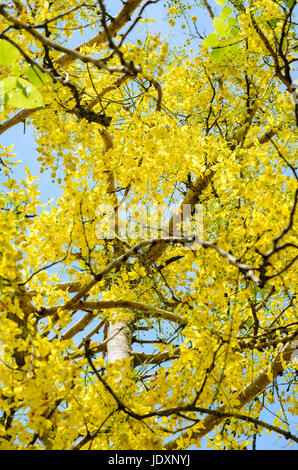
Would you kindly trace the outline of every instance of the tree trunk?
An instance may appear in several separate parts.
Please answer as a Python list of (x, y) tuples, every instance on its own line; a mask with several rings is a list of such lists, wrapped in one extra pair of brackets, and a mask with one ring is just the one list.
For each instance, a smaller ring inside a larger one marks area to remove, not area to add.
[(107, 359), (110, 364), (118, 360), (122, 360), (126, 358), (131, 358), (132, 327), (131, 322), (123, 320), (122, 321), (110, 322), (109, 327), (108, 333), (107, 350)]

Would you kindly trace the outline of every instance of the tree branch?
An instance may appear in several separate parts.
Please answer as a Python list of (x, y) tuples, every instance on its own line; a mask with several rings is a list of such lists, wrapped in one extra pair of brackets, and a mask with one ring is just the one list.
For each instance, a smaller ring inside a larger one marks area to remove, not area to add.
[[(111, 37), (115, 36), (130, 19), (132, 14), (136, 10), (143, 0), (126, 0), (121, 10), (118, 15), (114, 18), (112, 22), (108, 27)], [(7, 130), (17, 124), (23, 122), (31, 115), (35, 112), (44, 108), (40, 107), (31, 109), (25, 109), (19, 112), (12, 118), (6, 121), (0, 125), (0, 135)], [(78, 46), (73, 51), (78, 52), (85, 47), (95, 46), (100, 45), (106, 42), (107, 38), (105, 32), (101, 31), (100, 33), (92, 38), (86, 42)], [(73, 61), (74, 57), (68, 54), (64, 54), (55, 62), (62, 67), (65, 67)]]
[(140, 312), (144, 312), (147, 314), (150, 312), (154, 316), (156, 316), (165, 320), (174, 322), (178, 323), (183, 326), (186, 326), (187, 322), (182, 318), (178, 315), (166, 310), (139, 302), (134, 301), (122, 300), (111, 300), (109, 301), (81, 302), (80, 304), (84, 309), (91, 310), (112, 309), (117, 308), (121, 308), (133, 310)]
[(84, 63), (89, 63), (93, 64), (96, 68), (105, 70), (111, 73), (118, 72), (123, 72), (129, 75), (134, 75), (138, 74), (142, 69), (138, 66), (134, 66), (133, 62), (126, 63), (126, 62), (121, 65), (117, 66), (111, 66), (107, 65), (105, 61), (88, 56), (81, 53), (74, 49), (70, 49), (55, 42), (44, 36), (34, 29), (34, 27), (27, 23), (21, 21), (15, 18), (6, 11), (3, 5), (0, 5), (0, 14), (5, 17), (8, 21), (12, 23), (16, 29), (24, 30), (30, 33), (33, 37), (39, 41), (45, 46), (57, 51), (63, 52), (65, 54), (69, 56), (74, 60), (78, 59), (79, 60)]
[[(298, 335), (293, 341), (287, 343), (276, 356), (273, 361), (270, 362), (267, 367), (256, 376), (243, 390), (238, 393), (236, 397), (239, 404), (237, 405), (236, 410), (239, 410), (252, 400), (258, 395), (276, 378), (287, 368), (293, 352), (292, 344), (298, 339)], [(199, 440), (210, 432), (221, 422), (223, 418), (220, 414), (224, 413), (228, 413), (227, 406), (229, 405), (222, 405), (209, 414), (205, 418), (201, 420), (201, 426), (199, 430), (193, 433), (192, 438), (198, 440)], [(165, 447), (169, 450), (178, 449), (177, 439), (172, 440)], [(183, 438), (183, 435), (178, 438)]]
[(102, 271), (95, 275), (93, 279), (80, 289), (80, 290), (73, 298), (66, 302), (63, 306), (44, 309), (38, 318), (43, 318), (49, 315), (54, 315), (60, 310), (73, 310), (79, 306), (78, 302), (99, 282), (111, 271), (118, 268), (130, 258), (130, 257), (143, 255), (145, 254), (139, 251), (144, 247), (149, 245), (149, 249), (161, 241), (167, 245), (171, 243), (178, 244), (184, 244), (188, 243), (193, 242), (193, 237), (176, 238), (172, 237), (165, 237), (161, 238), (155, 238), (141, 241), (136, 245), (117, 258), (105, 267)]

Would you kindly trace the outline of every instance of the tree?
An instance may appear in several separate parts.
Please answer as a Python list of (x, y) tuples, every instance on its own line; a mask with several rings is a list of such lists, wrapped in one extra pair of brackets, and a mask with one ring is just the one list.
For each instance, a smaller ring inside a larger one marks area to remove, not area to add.
[[(1, 133), (21, 122), (33, 125), (41, 171), (51, 171), (54, 194), (63, 193), (44, 206), (39, 199), (39, 183), (26, 166), (27, 178), (17, 181), (13, 176), (14, 155), (11, 148), (0, 147), (3, 178), (1, 197), (1, 276), (0, 448), (7, 449), (184, 449), (201, 445), (202, 436), (209, 436), (208, 445), (215, 449), (244, 449), (262, 432), (274, 432), (297, 444), (298, 438), (289, 427), (288, 418), (297, 414), (297, 363), (294, 359), (298, 338), (298, 319), (295, 305), (296, 293), (297, 227), (295, 223), (298, 192), (295, 147), (297, 137), (298, 109), (293, 73), (296, 46), (294, 15), (296, 0), (191, 2), (163, 0), (80, 3), (73, 1), (27, 2), (15, 1), (0, 4), (1, 21), (0, 48), (2, 115)], [(158, 2), (168, 16), (170, 25), (187, 31), (185, 46), (173, 48), (158, 35), (136, 31), (146, 11)], [(214, 32), (204, 36), (198, 19), (204, 8)], [(262, 419), (262, 408), (281, 408), (272, 423)], [(92, 30), (95, 35), (76, 48), (71, 45), (76, 34), (87, 35)], [(202, 209), (204, 232), (200, 234)]]

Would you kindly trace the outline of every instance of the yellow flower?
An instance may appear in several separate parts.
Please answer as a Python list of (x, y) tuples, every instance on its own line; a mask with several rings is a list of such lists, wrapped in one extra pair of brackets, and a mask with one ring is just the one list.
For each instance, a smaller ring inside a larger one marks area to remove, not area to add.
[(178, 11), (176, 7), (170, 7), (168, 11), (170, 15), (174, 15), (178, 13)]

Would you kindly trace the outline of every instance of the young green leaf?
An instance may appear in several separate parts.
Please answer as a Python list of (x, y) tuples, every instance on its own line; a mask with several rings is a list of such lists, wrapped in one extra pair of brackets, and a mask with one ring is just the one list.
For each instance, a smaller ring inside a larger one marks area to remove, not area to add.
[(13, 106), (17, 108), (22, 108), (29, 109), (41, 106), (44, 104), (42, 96), (35, 86), (34, 86), (27, 80), (15, 77), (9, 77), (4, 80), (4, 90), (8, 97), (8, 105)]
[(13, 65), (11, 71), (12, 71), (12, 75), (17, 76), (15, 77), (19, 77), (23, 72), (24, 71), (20, 68), (18, 63), (17, 63)]
[(26, 77), (28, 78), (30, 82), (38, 88), (44, 85), (48, 79), (48, 76), (44, 73), (40, 71), (37, 67), (29, 67), (25, 72)]
[(215, 30), (220, 36), (225, 37), (229, 36), (230, 34), (230, 27), (223, 19), (219, 17), (215, 17), (213, 21), (213, 23)]
[(81, 259), (80, 260), (79, 258), (78, 263), (81, 269), (86, 270), (88, 267), (85, 261)]
[(238, 39), (237, 36), (239, 36), (239, 41), (241, 39), (240, 32), (240, 28), (239, 28), (237, 19), (233, 17), (231, 17), (227, 19), (227, 23), (229, 24), (230, 28), (230, 34), (236, 39)]
[(282, 22), (282, 18), (278, 17), (277, 18), (273, 18), (270, 20), (268, 20), (268, 22), (271, 28), (274, 29), (275, 29), (277, 25), (281, 20)]
[(25, 98), (29, 98), (31, 89), (29, 88), (31, 87), (27, 87), (18, 79), (16, 83), (16, 89), (19, 89), (21, 92), (25, 97)]
[(214, 32), (207, 36), (202, 42), (202, 44), (206, 47), (215, 47), (219, 45), (220, 44), (220, 40), (217, 34), (217, 33)]
[(4, 85), (2, 81), (0, 83), (0, 112), (3, 111), (3, 110), (5, 106), (5, 96)]
[(224, 20), (229, 17), (232, 13), (233, 11), (231, 7), (227, 5), (227, 6), (224, 7), (220, 15), (220, 18), (224, 19)]
[(215, 0), (217, 1), (215, 2), (221, 6), (223, 6), (226, 2), (228, 0)]
[[(5, 92), (4, 97), (4, 98), (2, 102), (0, 100), (0, 110), (1, 108), (1, 104), (4, 108), (4, 110), (7, 106), (9, 97), (7, 92), (6, 94)], [(1, 96), (0, 98), (1, 100)]]
[(7, 66), (11, 64), (13, 62), (19, 57), (20, 53), (16, 47), (12, 44), (5, 40), (1, 39), (0, 40), (0, 64)]
[(225, 61), (229, 60), (229, 61), (236, 57), (239, 52), (239, 47), (236, 43), (232, 45), (228, 45), (224, 47), (216, 48), (212, 50), (211, 55), (213, 62), (218, 65), (219, 64)]
[(10, 77), (9, 77), (3, 80), (2, 83), (4, 88), (4, 92), (6, 92), (6, 93), (13, 89), (15, 89), (17, 85), (17, 82), (18, 78), (14, 76)]
[(225, 49), (227, 48), (215, 48), (217, 49), (213, 49), (211, 53), (211, 57), (214, 63), (217, 65), (223, 62), (226, 56), (225, 53)]
[(236, 18), (235, 17), (231, 17), (227, 19), (227, 23), (231, 26), (239, 27), (238, 26), (238, 22)]

